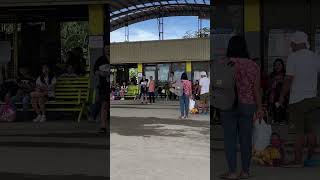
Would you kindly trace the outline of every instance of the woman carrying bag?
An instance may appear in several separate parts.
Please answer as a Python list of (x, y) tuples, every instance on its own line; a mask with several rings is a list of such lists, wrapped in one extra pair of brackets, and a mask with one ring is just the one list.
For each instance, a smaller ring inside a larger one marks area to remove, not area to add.
[(180, 107), (181, 117), (180, 115), (179, 119), (186, 119), (188, 118), (189, 110), (189, 100), (192, 96), (192, 85), (190, 81), (189, 82), (188, 77), (186, 73), (183, 73), (181, 77), (181, 80), (176, 82), (175, 93), (178, 97), (179, 96)]

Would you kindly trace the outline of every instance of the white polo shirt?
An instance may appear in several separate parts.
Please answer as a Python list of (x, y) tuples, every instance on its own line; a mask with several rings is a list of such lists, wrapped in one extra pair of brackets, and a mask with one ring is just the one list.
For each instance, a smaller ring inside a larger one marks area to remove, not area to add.
[(317, 96), (317, 86), (318, 74), (320, 71), (320, 60), (316, 54), (309, 50), (305, 49), (292, 53), (288, 58), (286, 68), (286, 75), (293, 76), (293, 80), (290, 92), (290, 99), (289, 103), (292, 104), (299, 102), (307, 98), (312, 98)]
[(202, 78), (199, 80), (199, 84), (201, 87), (200, 95), (204, 94), (209, 93), (210, 85), (210, 79), (206, 77), (203, 77), (205, 78)]

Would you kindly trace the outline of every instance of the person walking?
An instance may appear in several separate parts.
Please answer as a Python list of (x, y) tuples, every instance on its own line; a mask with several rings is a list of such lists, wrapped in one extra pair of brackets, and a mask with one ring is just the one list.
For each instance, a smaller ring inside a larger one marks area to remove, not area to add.
[(108, 132), (107, 133), (108, 124), (107, 119), (109, 107), (109, 99), (107, 98), (109, 91), (109, 87), (108, 82), (110, 71), (109, 67), (110, 68), (108, 63), (109, 61), (106, 56), (100, 56), (95, 63), (94, 68), (94, 73), (99, 79), (99, 85), (96, 87), (98, 92), (97, 94), (98, 96), (97, 97), (96, 108), (100, 108), (95, 116), (96, 118), (99, 111), (100, 113), (100, 128), (99, 133), (107, 134)]
[(210, 81), (205, 71), (202, 71), (200, 74), (201, 77), (199, 81), (200, 89), (200, 100), (202, 104), (202, 113), (207, 114), (209, 110), (209, 100), (210, 96), (209, 92), (210, 86)]
[[(226, 56), (228, 60), (234, 63), (235, 75), (235, 80), (237, 103), (230, 109), (220, 111), (220, 116), (224, 131), (224, 145), (226, 158), (228, 166), (228, 172), (221, 175), (220, 178), (227, 179), (248, 179), (250, 176), (250, 165), (252, 154), (252, 142), (253, 120), (254, 114), (260, 115), (262, 111), (260, 80), (260, 73), (259, 66), (249, 58), (246, 41), (242, 36), (237, 35), (232, 37), (229, 42)], [(237, 151), (238, 137), (240, 142), (241, 160), (242, 170), (240, 174), (237, 174)]]
[(177, 80), (176, 87), (174, 88), (179, 89), (181, 89), (181, 93), (179, 93), (179, 97), (180, 107), (181, 117), (180, 115), (179, 119), (186, 119), (188, 118), (189, 110), (189, 101), (192, 96), (192, 85), (191, 81), (188, 80), (188, 77), (186, 73), (184, 73), (181, 75), (181, 79), (179, 83)]
[(152, 76), (150, 76), (149, 86), (148, 91), (149, 89), (149, 98), (150, 104), (155, 103), (155, 81), (154, 81)]
[[(312, 157), (317, 142), (316, 133), (319, 130), (314, 127), (314, 117), (312, 117), (312, 112), (318, 108), (320, 108), (320, 99), (317, 95), (318, 75), (320, 71), (320, 60), (316, 54), (309, 49), (308, 35), (303, 32), (297, 31), (291, 36), (291, 47), (292, 51), (287, 60), (285, 81), (282, 90), (279, 100), (276, 104), (277, 107), (284, 107), (285, 99), (286, 95), (290, 92), (290, 96), (288, 110), (289, 114), (290, 128), (294, 129), (296, 133), (295, 148), (295, 160), (288, 165), (288, 167), (303, 167), (303, 146), (307, 143), (309, 149), (308, 158)], [(304, 142), (306, 138), (308, 142)]]
[(141, 104), (142, 104), (146, 103), (147, 105), (147, 78), (146, 80), (145, 76), (143, 76), (139, 84), (140, 88), (140, 94)]

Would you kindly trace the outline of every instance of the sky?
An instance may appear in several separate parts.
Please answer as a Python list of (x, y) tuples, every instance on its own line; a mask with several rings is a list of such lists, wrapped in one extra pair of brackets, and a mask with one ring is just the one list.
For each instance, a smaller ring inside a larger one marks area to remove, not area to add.
[[(164, 18), (164, 40), (173, 39), (180, 39), (184, 36), (187, 31), (198, 31), (198, 18), (191, 16), (179, 16), (177, 17), (168, 17)], [(140, 41), (157, 40), (159, 39), (158, 24), (157, 19), (154, 19), (146, 21), (130, 25), (129, 28), (129, 42), (136, 41)], [(125, 42), (125, 28), (122, 28), (115, 31), (111, 32), (111, 42)], [(203, 20), (202, 27), (209, 27), (210, 25), (209, 20)]]

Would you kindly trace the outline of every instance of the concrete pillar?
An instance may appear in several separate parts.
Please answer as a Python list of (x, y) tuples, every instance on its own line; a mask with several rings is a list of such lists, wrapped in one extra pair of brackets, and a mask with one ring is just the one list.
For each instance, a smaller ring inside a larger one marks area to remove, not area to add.
[(59, 20), (55, 17), (50, 17), (46, 23), (45, 25), (46, 27), (46, 40), (45, 38), (46, 44), (45, 44), (47, 51), (47, 60), (49, 64), (53, 65), (59, 63), (60, 63), (61, 53), (61, 45), (60, 28), (60, 24)]
[(192, 80), (192, 62), (188, 61), (187, 63), (186, 61), (186, 72), (189, 80)]
[[(90, 72), (91, 83), (90, 96), (93, 103), (95, 100), (95, 89), (98, 84), (98, 79), (94, 75), (94, 70), (93, 72), (94, 65), (97, 59), (102, 56), (106, 56), (109, 64), (110, 62), (110, 26), (110, 22), (109, 7), (106, 5), (90, 5), (88, 6), (89, 14), (89, 59), (90, 67), (91, 71)], [(106, 95), (109, 96), (109, 94)]]
[(261, 40), (261, 15), (260, 10), (261, 12), (260, 0), (244, 0), (244, 27), (245, 37), (248, 44), (249, 53), (251, 58), (257, 58), (261, 59), (262, 58), (261, 51), (262, 47)]
[(138, 71), (138, 79), (137, 77), (138, 81), (139, 84), (139, 82), (142, 78), (142, 77), (141, 75), (139, 78), (140, 73), (142, 75), (143, 73), (143, 64), (142, 63), (138, 63), (138, 69), (137, 67)]

